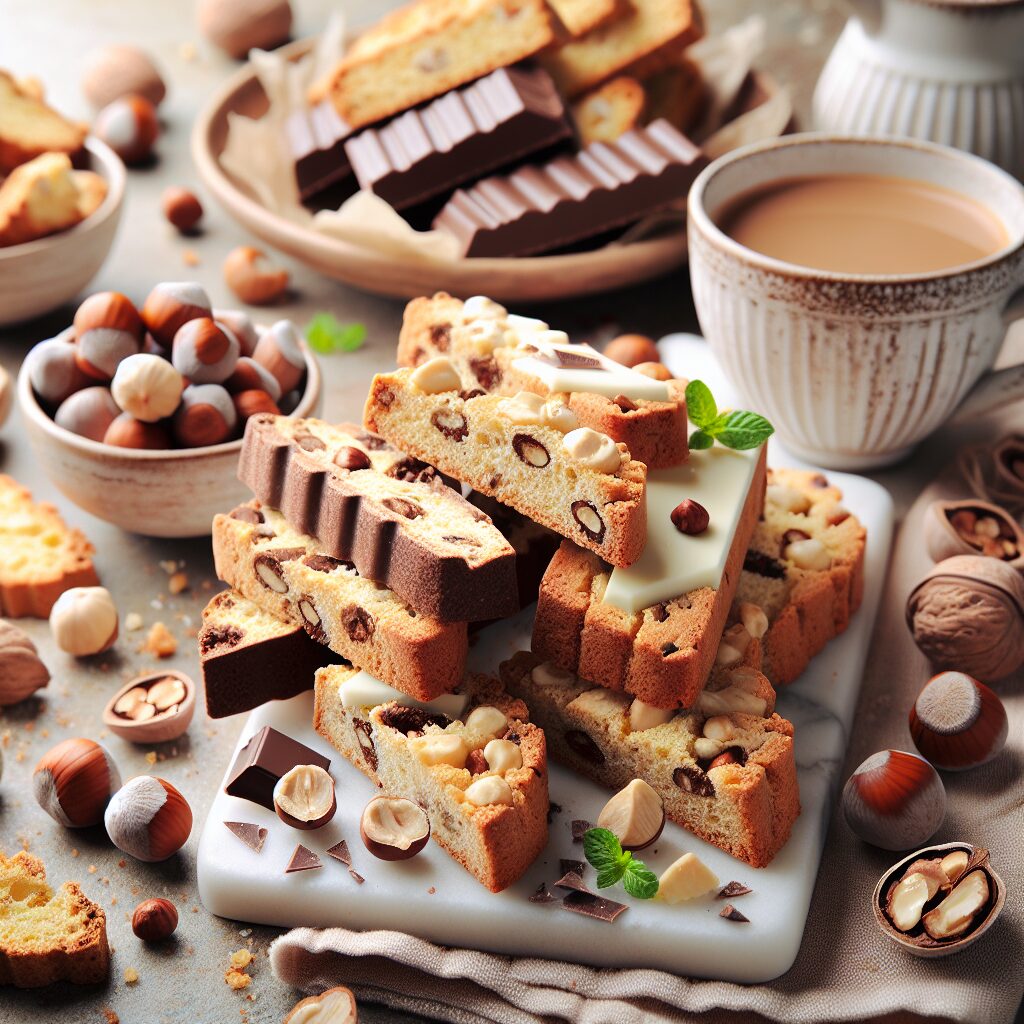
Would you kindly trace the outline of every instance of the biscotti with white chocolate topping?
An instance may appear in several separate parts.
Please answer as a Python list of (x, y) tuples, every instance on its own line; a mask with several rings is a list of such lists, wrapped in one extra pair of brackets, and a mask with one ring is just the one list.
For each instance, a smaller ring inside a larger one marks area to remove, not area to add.
[(490, 891), (500, 892), (521, 877), (547, 845), (549, 797), (545, 738), (541, 729), (529, 722), (526, 704), (507, 695), (496, 681), (483, 676), (470, 676), (459, 690), (467, 699), (458, 717), (393, 701), (371, 706), (347, 707), (339, 690), (354, 672), (339, 666), (321, 670), (316, 676), (314, 728), (388, 795), (412, 799), (424, 807), (430, 820), (432, 838)]
[(493, 497), (552, 530), (596, 552), (612, 564), (627, 566), (638, 558), (646, 542), (645, 466), (631, 459), (628, 451), (605, 435), (579, 425), (560, 395), (546, 400), (526, 392), (511, 398), (462, 392), (459, 375), (449, 360), (440, 356), (418, 367), (375, 376), (364, 412), (364, 423), (396, 446), (480, 492)]

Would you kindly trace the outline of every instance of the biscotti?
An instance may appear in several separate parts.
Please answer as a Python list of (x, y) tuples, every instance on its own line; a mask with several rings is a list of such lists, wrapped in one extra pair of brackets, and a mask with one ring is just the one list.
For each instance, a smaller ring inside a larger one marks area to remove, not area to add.
[(384, 440), (352, 424), (330, 425), (319, 420), (260, 415), (248, 419), (239, 465), (239, 477), (263, 503), (279, 510), (294, 527), (315, 537), (326, 555), (353, 563), (362, 576), (384, 584), (419, 613), (446, 621), (466, 621), (502, 617), (516, 612), (515, 553), (486, 515), (441, 481), (434, 470), (396, 450)]
[(554, 531), (598, 553), (612, 564), (627, 566), (637, 559), (646, 540), (645, 466), (631, 459), (625, 447), (603, 434), (579, 426), (575, 415), (560, 396), (547, 401), (525, 392), (512, 399), (483, 394), (464, 398), (458, 373), (446, 357), (438, 357), (418, 367), (375, 376), (364, 412), (365, 424), (397, 446), (486, 495), (490, 495)]
[(98, 585), (99, 580), (92, 561), (94, 547), (79, 530), (67, 527), (55, 507), (47, 503), (33, 503), (30, 492), (8, 476), (0, 475), (0, 613), (12, 618), (28, 616), (47, 619), (54, 603), (63, 592), (73, 587)]
[(417, 800), (429, 815), (432, 838), (493, 893), (503, 890), (523, 875), (547, 843), (548, 781), (544, 733), (528, 720), (527, 706), (505, 694), (495, 680), (480, 676), (470, 677), (456, 693), (443, 698), (445, 712), (434, 706), (410, 705), (405, 698), (378, 703), (383, 694), (376, 679), (338, 666), (321, 670), (316, 677), (314, 728), (389, 795)]
[(643, 124), (647, 101), (644, 85), (631, 76), (621, 75), (609, 81), (580, 97), (571, 108), (583, 146), (596, 142), (611, 142), (625, 132)]
[(203, 610), (198, 642), (207, 713), (210, 718), (220, 718), (251, 710), (270, 700), (285, 700), (312, 689), (315, 670), (343, 660), (327, 647), (313, 640), (300, 625), (275, 618), (236, 591), (226, 590), (215, 595)]
[[(524, 390), (545, 397), (570, 384), (576, 389), (566, 394), (566, 401), (581, 425), (592, 428), (625, 445), (633, 459), (652, 469), (680, 464), (688, 458), (688, 433), (684, 381), (658, 381), (618, 364), (588, 346), (570, 345), (566, 333), (552, 330), (541, 320), (507, 314), (505, 307), (481, 295), (464, 302), (440, 291), (431, 297), (414, 298), (405, 308), (397, 355), (398, 366), (414, 367), (441, 354), (449, 358), (459, 373), (463, 387), (511, 397)], [(563, 367), (556, 365), (563, 359), (570, 365)]]
[(623, 694), (601, 689), (526, 652), (520, 652), (500, 667), (505, 687), (525, 701), (534, 720), (543, 727), (553, 757), (601, 785), (617, 790), (635, 778), (643, 779), (663, 797), (667, 818), (756, 868), (768, 865), (787, 840), (800, 809), (791, 723), (773, 713), (774, 693), (765, 677), (751, 665), (718, 670), (691, 710), (675, 712), (652, 709)]
[(547, 0), (571, 36), (577, 37), (628, 13), (631, 8), (629, 0)]
[[(687, 467), (653, 472), (648, 479), (648, 542), (640, 562), (626, 570), (610, 569), (600, 558), (565, 541), (552, 560), (541, 584), (531, 646), (542, 658), (611, 690), (624, 691), (660, 708), (690, 707), (703, 687), (719, 651), (719, 644), (739, 582), (741, 567), (762, 508), (765, 482), (764, 451), (734, 452), (719, 447), (693, 453)], [(679, 531), (670, 518), (675, 503), (688, 496), (708, 510), (709, 527), (696, 537)], [(752, 619), (750, 629), (764, 632)]]
[(770, 469), (763, 518), (757, 525), (746, 554), (737, 592), (738, 600), (754, 603), (764, 609), (770, 623), (764, 639), (764, 672), (776, 686), (794, 681), (829, 641), (847, 628), (850, 618), (860, 605), (864, 586), (863, 572), (866, 532), (862, 524), (841, 505), (842, 492), (818, 472), (787, 469)]
[(80, 207), (80, 194), (68, 156), (58, 153), (46, 153), (16, 168), (0, 185), (0, 247), (21, 244), (64, 230), (80, 222), (85, 215)]
[(213, 550), (217, 576), (273, 616), (302, 627), (314, 638), (347, 660), (419, 700), (430, 700), (450, 690), (462, 679), (467, 651), (466, 623), (443, 623), (417, 613), (390, 591), (361, 576), (351, 564), (325, 555), (314, 539), (291, 528), (279, 512), (251, 501), (228, 515), (216, 515), (213, 525)]
[(341, 117), (354, 129), (383, 119), (534, 54), (556, 42), (558, 21), (544, 0), (419, 0), (389, 14), (357, 39), (336, 67), (310, 90), (310, 104), (329, 97)]
[(20, 87), (14, 77), (0, 69), (0, 177), (10, 172), (16, 167), (47, 152), (75, 155), (82, 149), (87, 132), (86, 125), (71, 122), (30, 92)]
[(67, 881), (56, 893), (47, 882), (45, 867), (40, 859), (23, 850), (8, 858), (0, 852), (0, 984), (32, 989), (62, 981), (78, 984), (98, 984), (104, 982), (109, 974), (110, 952), (107, 939), (105, 914), (102, 908), (85, 897), (77, 883)]

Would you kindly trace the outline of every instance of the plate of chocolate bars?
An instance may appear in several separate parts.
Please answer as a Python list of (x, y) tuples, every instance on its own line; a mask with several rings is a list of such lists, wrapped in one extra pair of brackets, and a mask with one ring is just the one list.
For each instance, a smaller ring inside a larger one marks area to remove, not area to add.
[[(282, 108), (261, 82), (259, 63), (245, 64), (212, 99), (193, 129), (193, 155), (204, 182), (226, 209), (253, 233), (325, 275), (369, 291), (406, 298), (441, 290), (463, 296), (485, 293), (504, 301), (542, 301), (620, 287), (666, 274), (686, 263), (685, 206), (689, 186), (711, 156), (693, 139), (706, 139), (710, 119), (718, 127), (771, 101), (780, 91), (769, 77), (752, 72), (724, 109), (699, 67), (683, 51), (702, 35), (701, 16), (690, 0), (643, 0), (626, 5), (549, 4), (543, 0), (425, 5), (421, 0), (380, 21), (346, 47), (340, 60)], [(278, 179), (269, 190), (225, 156), (230, 133), (245, 119), (267, 126), (266, 144), (280, 151)], [(300, 40), (276, 53), (292, 65), (316, 59), (316, 40)], [(402, 234), (400, 245), (376, 244), (385, 223)]]

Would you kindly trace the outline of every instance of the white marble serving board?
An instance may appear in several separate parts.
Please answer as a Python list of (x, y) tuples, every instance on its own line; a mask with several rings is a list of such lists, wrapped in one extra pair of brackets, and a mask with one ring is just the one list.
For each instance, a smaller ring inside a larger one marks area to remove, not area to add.
[[(554, 904), (538, 905), (527, 901), (539, 883), (561, 877), (560, 858), (583, 859), (581, 845), (572, 843), (569, 822), (576, 817), (594, 821), (609, 792), (552, 763), (550, 773), (550, 798), (562, 808), (553, 818), (548, 849), (522, 880), (501, 894), (490, 894), (434, 843), (409, 862), (387, 863), (374, 859), (360, 843), (358, 821), (363, 806), (378, 790), (311, 730), (311, 694), (264, 706), (249, 714), (238, 744), (268, 724), (331, 757), (338, 788), (338, 811), (333, 821), (316, 832), (295, 832), (261, 806), (217, 792), (200, 841), (197, 868), (201, 901), (210, 912), (236, 920), (282, 926), (343, 926), (360, 930), (395, 928), (442, 944), (616, 967), (634, 966), (664, 969), (676, 974), (744, 982), (764, 982), (789, 970), (799, 949), (888, 560), (892, 528), (892, 502), (884, 488), (856, 475), (828, 473), (845, 494), (844, 503), (864, 521), (869, 535), (864, 603), (846, 632), (817, 657), (800, 680), (779, 694), (778, 711), (794, 723), (802, 812), (788, 843), (769, 867), (755, 870), (671, 824), (642, 857), (658, 873), (685, 851), (695, 851), (723, 883), (739, 879), (755, 891), (733, 902), (751, 921), (742, 925), (718, 917), (723, 903), (710, 897), (675, 906), (632, 900), (618, 887), (606, 893), (630, 906), (613, 924), (583, 918)], [(473, 669), (492, 670), (515, 650), (528, 645), (532, 608), (479, 634), (470, 656)], [(664, 360), (678, 374), (705, 379), (725, 407), (729, 393), (701, 340), (677, 335), (661, 341)], [(260, 855), (251, 852), (222, 823), (234, 820), (263, 824), (270, 832)], [(299, 841), (321, 855), (322, 869), (286, 875), (283, 871)], [(325, 851), (344, 837), (365, 883), (358, 886), (341, 864), (326, 857)], [(768, 464), (800, 464), (773, 444)]]

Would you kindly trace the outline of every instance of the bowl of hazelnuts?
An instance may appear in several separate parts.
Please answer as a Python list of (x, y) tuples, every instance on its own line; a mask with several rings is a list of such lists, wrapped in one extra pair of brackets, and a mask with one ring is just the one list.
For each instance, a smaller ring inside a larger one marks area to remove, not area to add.
[(139, 308), (118, 292), (100, 292), (84, 300), (70, 327), (31, 349), (19, 374), (18, 395), (33, 451), (47, 475), (65, 496), (90, 513), (127, 530), (151, 536), (184, 537), (209, 535), (214, 514), (244, 501), (248, 494), (235, 475), (246, 419), (257, 413), (315, 415), (322, 399), (319, 364), (293, 324), (285, 319), (267, 326), (256, 325), (241, 311), (213, 309), (203, 287), (191, 282), (166, 282), (156, 285)]

